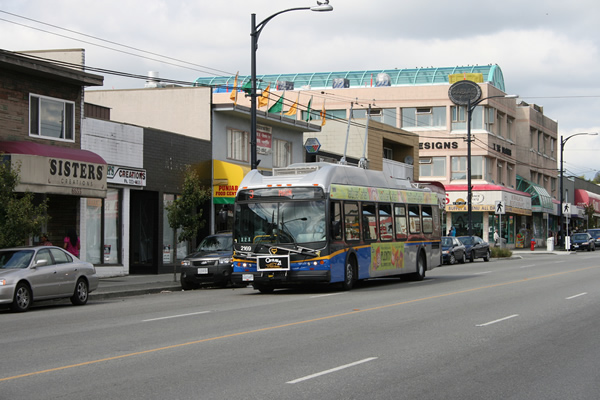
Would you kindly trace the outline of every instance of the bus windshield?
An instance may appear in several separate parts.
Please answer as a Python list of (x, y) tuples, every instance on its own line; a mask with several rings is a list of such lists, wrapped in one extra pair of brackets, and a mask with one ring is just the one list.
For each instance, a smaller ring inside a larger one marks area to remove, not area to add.
[(321, 242), (326, 241), (325, 204), (324, 200), (316, 201), (294, 201), (250, 203), (236, 203), (235, 212), (234, 241), (238, 243), (261, 243), (284, 244), (295, 244)]

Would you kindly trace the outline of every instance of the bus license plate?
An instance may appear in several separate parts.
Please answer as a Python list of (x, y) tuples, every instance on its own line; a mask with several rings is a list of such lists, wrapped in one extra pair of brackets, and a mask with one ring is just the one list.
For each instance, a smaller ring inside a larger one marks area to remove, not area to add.
[(254, 275), (252, 274), (243, 274), (242, 277), (242, 281), (246, 282), (255, 280), (254, 279)]
[(197, 273), (199, 275), (208, 274), (208, 268), (204, 267), (202, 268), (198, 268)]

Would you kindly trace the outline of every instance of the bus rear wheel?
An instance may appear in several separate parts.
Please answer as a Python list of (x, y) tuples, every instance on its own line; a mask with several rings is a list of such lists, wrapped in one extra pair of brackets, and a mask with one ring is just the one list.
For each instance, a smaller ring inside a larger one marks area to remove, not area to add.
[(422, 252), (418, 255), (417, 259), (416, 272), (412, 273), (410, 276), (411, 279), (415, 281), (422, 281), (425, 277), (426, 269), (425, 258)]

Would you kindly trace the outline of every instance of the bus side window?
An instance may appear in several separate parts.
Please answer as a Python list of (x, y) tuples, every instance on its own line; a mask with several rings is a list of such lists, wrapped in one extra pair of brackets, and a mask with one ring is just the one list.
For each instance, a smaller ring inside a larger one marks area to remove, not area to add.
[(362, 218), (363, 240), (377, 240), (377, 228), (376, 209), (375, 204), (371, 203), (364, 203), (362, 207)]
[(331, 228), (331, 232), (330, 236), (335, 240), (342, 240), (342, 229), (341, 204), (338, 202), (332, 202), (330, 210)]
[(422, 221), (423, 229), (423, 233), (429, 234), (433, 233), (433, 224), (432, 207), (423, 205), (421, 208)]
[(391, 241), (393, 238), (393, 225), (392, 220), (391, 205), (387, 204), (380, 204), (378, 209), (379, 232), (381, 241)]
[(359, 240), (360, 238), (358, 207), (357, 203), (344, 203), (344, 227), (345, 237), (346, 241)]
[(395, 225), (395, 236), (396, 240), (407, 240), (407, 229), (406, 210), (404, 205), (395, 205), (394, 209)]
[(421, 233), (421, 218), (420, 214), (419, 207), (418, 205), (409, 205), (408, 208), (409, 222), (410, 232), (413, 233)]

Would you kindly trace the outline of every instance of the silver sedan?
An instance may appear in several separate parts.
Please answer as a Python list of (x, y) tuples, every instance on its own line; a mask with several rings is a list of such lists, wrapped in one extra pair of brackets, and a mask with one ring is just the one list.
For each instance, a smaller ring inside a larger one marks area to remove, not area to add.
[(89, 293), (97, 289), (99, 281), (95, 268), (92, 264), (78, 259), (61, 248), (53, 246), (34, 246), (32, 247), (23, 247), (0, 249), (0, 304), (8, 304), (11, 310), (17, 312), (23, 312), (28, 310), (34, 301), (62, 298), (69, 298), (74, 305), (83, 305), (87, 303)]

